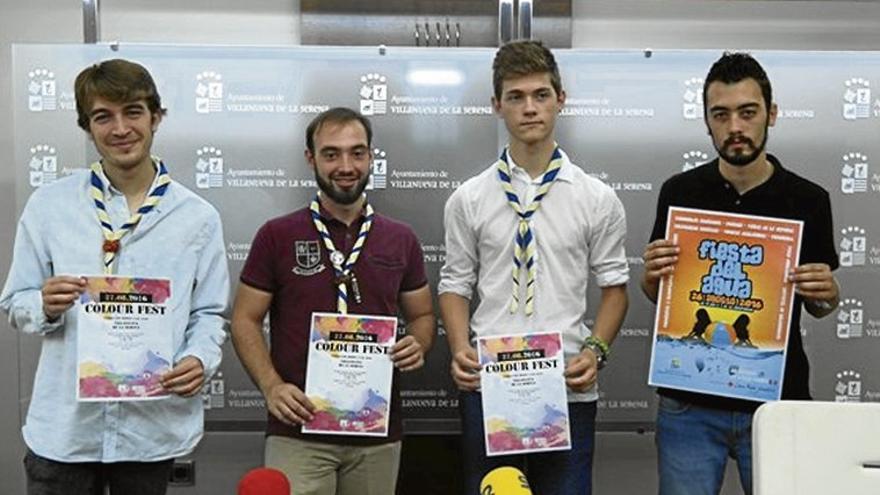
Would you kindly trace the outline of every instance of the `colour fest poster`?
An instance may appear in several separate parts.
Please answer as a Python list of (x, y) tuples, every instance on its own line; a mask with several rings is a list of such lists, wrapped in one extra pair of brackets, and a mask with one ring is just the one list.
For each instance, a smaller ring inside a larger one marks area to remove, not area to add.
[(674, 241), (680, 248), (679, 259), (672, 274), (660, 281), (649, 377), (649, 385), (757, 401), (779, 400), (781, 394), (787, 345), (794, 295), (793, 284), (787, 281), (787, 273), (798, 265), (803, 224), (799, 221), (671, 207), (668, 214), (666, 238)]
[(171, 281), (167, 279), (155, 279), (109, 276), (86, 276), (87, 285), (78, 302), (77, 341), (78, 401), (129, 401), (165, 398), (170, 395), (160, 384), (161, 375), (170, 370), (174, 351), (172, 325), (166, 312), (171, 295)]
[(388, 433), (388, 419), (393, 377), (393, 364), (390, 358), (391, 350), (396, 341), (397, 319), (393, 317), (326, 313), (313, 313), (305, 388), (305, 393), (316, 408), (313, 420), (303, 426), (302, 433), (313, 433), (385, 437)]
[(565, 368), (561, 333), (556, 332), (503, 336), (481, 337), (477, 342), (480, 369), (486, 455), (491, 456), (564, 450), (571, 448), (566, 386), (563, 373)]

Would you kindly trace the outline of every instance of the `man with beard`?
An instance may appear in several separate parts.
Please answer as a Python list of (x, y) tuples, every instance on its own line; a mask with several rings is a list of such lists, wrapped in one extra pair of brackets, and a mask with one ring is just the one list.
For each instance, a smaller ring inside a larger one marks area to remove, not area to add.
[[(372, 129), (368, 119), (348, 108), (333, 108), (317, 116), (307, 127), (305, 158), (313, 170), (320, 190), (310, 206), (266, 222), (257, 233), (241, 275), (232, 318), (233, 344), (244, 366), (265, 397), (269, 415), (265, 459), (266, 465), (283, 471), (291, 481), (294, 494), (342, 494), (385, 495), (394, 493), (400, 456), (402, 425), (396, 375), (391, 400), (389, 433), (387, 437), (367, 437), (303, 434), (300, 427), (314, 418), (315, 407), (304, 393), (312, 312), (397, 316), (399, 311), (407, 324), (407, 335), (397, 341), (390, 356), (397, 370), (408, 371), (420, 368), (433, 341), (435, 321), (419, 240), (408, 226), (373, 212), (364, 193), (370, 174)], [(262, 328), (267, 311), (270, 316), (271, 354), (263, 337)]]
[[(645, 266), (642, 287), (648, 298), (656, 303), (660, 279), (673, 272), (680, 248), (665, 238), (668, 207), (675, 206), (799, 220), (804, 222), (799, 265), (788, 275), (796, 293), (791, 321), (782, 395), (782, 399), (809, 400), (809, 367), (799, 331), (801, 306), (817, 318), (829, 314), (838, 304), (839, 289), (831, 271), (839, 266), (833, 240), (831, 211), (828, 193), (821, 187), (782, 167), (778, 159), (765, 151), (769, 128), (775, 124), (778, 108), (772, 101), (771, 85), (762, 67), (749, 54), (725, 53), (710, 69), (703, 88), (704, 117), (719, 158), (695, 169), (676, 175), (665, 182), (659, 196), (655, 225), (644, 255)], [(744, 493), (751, 494), (751, 416), (761, 403), (660, 388), (656, 436), (659, 468), (660, 494), (711, 495), (720, 492), (728, 455), (736, 460)]]

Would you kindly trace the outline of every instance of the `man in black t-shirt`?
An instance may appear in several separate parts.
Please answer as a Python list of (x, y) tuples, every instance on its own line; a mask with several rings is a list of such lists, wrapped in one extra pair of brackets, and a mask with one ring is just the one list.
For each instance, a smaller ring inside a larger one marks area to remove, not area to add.
[[(641, 287), (650, 300), (656, 302), (660, 280), (672, 272), (678, 259), (679, 247), (665, 237), (668, 207), (675, 206), (799, 220), (804, 222), (799, 266), (790, 273), (796, 294), (792, 313), (782, 395), (783, 399), (809, 399), (809, 366), (799, 330), (802, 305), (815, 318), (826, 316), (839, 304), (839, 289), (832, 272), (839, 265), (834, 245), (829, 195), (823, 188), (783, 168), (779, 160), (765, 151), (769, 128), (775, 124), (777, 112), (767, 75), (755, 59), (744, 53), (725, 53), (711, 68), (703, 88), (704, 118), (719, 158), (697, 168), (677, 175), (664, 182), (660, 192), (654, 228), (644, 254), (645, 268)], [(656, 437), (661, 495), (714, 495), (719, 493), (728, 457), (736, 459), (744, 492), (751, 495), (751, 416), (761, 403), (661, 388)]]

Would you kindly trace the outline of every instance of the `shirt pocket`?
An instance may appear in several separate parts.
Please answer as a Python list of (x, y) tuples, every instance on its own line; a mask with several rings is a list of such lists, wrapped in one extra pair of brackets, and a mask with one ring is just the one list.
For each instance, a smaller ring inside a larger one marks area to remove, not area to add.
[(387, 256), (379, 255), (368, 255), (367, 258), (372, 267), (381, 270), (386, 270), (402, 272), (405, 267), (405, 265), (403, 261), (399, 259)]
[[(380, 301), (386, 306), (395, 302), (401, 286), (406, 266), (402, 259), (380, 254), (371, 254), (366, 257), (366, 265), (363, 274), (358, 276), (358, 282), (365, 294), (366, 297)], [(357, 275), (361, 271), (355, 269)]]

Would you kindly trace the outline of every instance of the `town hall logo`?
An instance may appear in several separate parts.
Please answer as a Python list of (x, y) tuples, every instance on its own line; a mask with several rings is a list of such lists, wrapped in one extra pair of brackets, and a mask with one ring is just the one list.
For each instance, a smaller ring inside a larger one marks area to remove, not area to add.
[(866, 264), (867, 252), (867, 238), (865, 229), (857, 226), (848, 226), (840, 230), (842, 236), (839, 244), (840, 252), (840, 265), (844, 267), (862, 266)]
[(321, 253), (319, 241), (295, 241), (294, 247), (296, 264), (292, 271), (298, 275), (303, 276), (310, 276), (319, 273), (325, 269), (325, 265), (321, 263)]
[(847, 298), (840, 301), (837, 317), (837, 337), (841, 339), (860, 338), (864, 336), (864, 324), (865, 320), (863, 304), (860, 300), (852, 298)]
[(383, 150), (379, 148), (373, 148), (373, 158), (371, 164), (371, 174), (366, 189), (369, 190), (374, 190), (385, 189), (387, 186), (388, 162), (387, 157), (387, 153)]
[(870, 82), (865, 79), (856, 77), (845, 81), (845, 89), (843, 97), (843, 116), (845, 120), (849, 120), (868, 119), (871, 113), (871, 93)]
[(857, 152), (844, 153), (842, 160), (843, 164), (841, 170), (841, 191), (845, 194), (853, 194), (866, 192), (868, 189), (869, 168), (868, 157), (864, 154)]
[(202, 398), (204, 409), (220, 409), (224, 408), (225, 384), (222, 371), (218, 371), (214, 377), (210, 381), (206, 381), (203, 386), (202, 393)]
[(388, 98), (387, 89), (387, 78), (377, 73), (369, 73), (361, 76), (360, 81), (361, 85), (359, 93), (360, 97), (360, 113), (366, 116), (379, 115), (384, 115), (387, 111), (387, 102)]
[(195, 168), (196, 187), (202, 189), (217, 188), (222, 187), (223, 183), (224, 167), (224, 161), (221, 149), (213, 146), (203, 146), (196, 151), (197, 158)]
[(685, 91), (683, 95), (683, 117), (688, 120), (703, 119), (703, 111), (702, 90), (704, 79), (695, 77), (684, 81)]
[(703, 151), (697, 150), (692, 150), (683, 154), (684, 161), (682, 167), (683, 172), (693, 169), (706, 163), (709, 161), (709, 155)]
[(834, 388), (834, 396), (836, 402), (861, 402), (862, 394), (862, 383), (860, 373), (853, 370), (844, 370), (836, 373), (836, 380)]
[(212, 113), (221, 112), (223, 107), (223, 99), (224, 91), (222, 79), (222, 75), (216, 72), (210, 71), (203, 71), (196, 76), (195, 101), (196, 112), (205, 114)]
[(57, 100), (55, 74), (47, 69), (40, 68), (28, 72), (28, 111), (35, 112), (52, 111), (57, 109)]
[(37, 144), (29, 149), (30, 155), (29, 164), (29, 182), (30, 186), (35, 188), (52, 183), (58, 178), (58, 161), (55, 147), (45, 144)]

